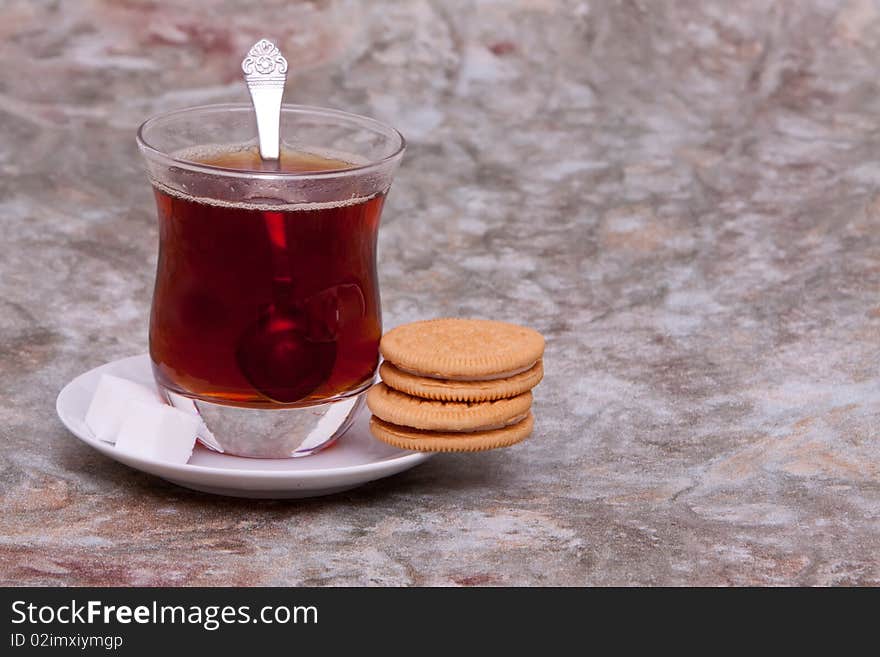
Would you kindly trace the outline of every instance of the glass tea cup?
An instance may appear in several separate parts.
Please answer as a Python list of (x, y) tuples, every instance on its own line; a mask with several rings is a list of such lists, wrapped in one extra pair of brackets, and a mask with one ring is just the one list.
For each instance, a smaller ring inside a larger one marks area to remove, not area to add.
[(372, 119), (330, 109), (292, 105), (283, 106), (281, 114), (282, 155), (278, 163), (259, 160), (253, 109), (248, 103), (195, 107), (154, 116), (140, 127), (137, 140), (154, 189), (159, 223), (159, 254), (150, 323), (150, 353), (156, 382), (170, 404), (201, 416), (200, 440), (214, 450), (240, 456), (271, 458), (307, 456), (333, 443), (351, 424), (375, 375), (382, 326), (376, 266), (376, 241), (383, 203), (406, 146), (401, 133)]

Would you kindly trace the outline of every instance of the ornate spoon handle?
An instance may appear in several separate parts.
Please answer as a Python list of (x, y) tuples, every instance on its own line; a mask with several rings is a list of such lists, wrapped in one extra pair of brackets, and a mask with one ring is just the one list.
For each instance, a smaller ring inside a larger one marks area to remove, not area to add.
[(280, 151), (280, 114), (283, 93), (287, 75), (288, 63), (279, 50), (272, 42), (264, 38), (257, 42), (249, 51), (241, 66), (249, 89), (256, 116), (260, 155), (265, 160), (278, 160)]

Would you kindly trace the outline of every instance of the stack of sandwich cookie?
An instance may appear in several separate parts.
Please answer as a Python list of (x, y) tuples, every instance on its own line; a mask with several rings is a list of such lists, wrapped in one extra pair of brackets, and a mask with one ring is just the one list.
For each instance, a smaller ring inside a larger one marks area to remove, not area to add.
[(478, 451), (511, 445), (524, 440), (532, 431), (534, 420), (531, 413), (532, 389), (543, 377), (544, 338), (532, 329), (497, 321), (465, 319), (439, 319), (412, 323), (390, 330), (381, 340), (380, 351), (385, 359), (380, 368), (382, 382), (373, 387), (367, 395), (367, 404), (372, 412), (371, 431), (380, 440), (401, 448), (423, 451)]

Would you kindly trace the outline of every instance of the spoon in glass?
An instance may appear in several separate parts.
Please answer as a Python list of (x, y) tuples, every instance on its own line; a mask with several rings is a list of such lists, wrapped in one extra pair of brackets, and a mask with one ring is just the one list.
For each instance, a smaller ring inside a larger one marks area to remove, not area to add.
[(288, 64), (275, 44), (263, 37), (249, 51), (242, 63), (242, 68), (251, 97), (256, 117), (260, 156), (264, 161), (278, 161), (280, 154), (280, 116), (283, 93), (287, 77)]
[[(280, 211), (264, 211), (263, 216), (269, 248), (272, 275), (271, 302), (264, 307), (259, 316), (240, 337), (236, 351), (239, 368), (254, 388), (270, 400), (283, 403), (298, 402), (319, 387), (329, 376), (336, 358), (336, 340), (310, 335), (309, 315), (295, 303), (295, 283), (292, 277), (286, 215)], [(261, 39), (250, 50), (241, 64), (255, 110), (260, 157), (268, 170), (280, 170), (280, 118), (282, 99), (288, 66), (287, 62), (275, 45), (267, 39)]]

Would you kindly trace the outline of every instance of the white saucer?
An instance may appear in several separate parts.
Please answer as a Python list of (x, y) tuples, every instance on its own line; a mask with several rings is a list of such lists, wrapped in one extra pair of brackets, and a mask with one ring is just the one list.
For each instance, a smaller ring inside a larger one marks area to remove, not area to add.
[(431, 454), (398, 449), (374, 439), (368, 431), (368, 411), (362, 411), (352, 426), (334, 445), (315, 455), (293, 459), (252, 459), (219, 454), (198, 444), (188, 464), (181, 465), (143, 459), (119, 453), (113, 445), (97, 439), (86, 425), (84, 419), (100, 375), (107, 373), (142, 383), (152, 384), (151, 366), (148, 355), (144, 354), (115, 361), (82, 374), (66, 385), (58, 395), (56, 406), (58, 415), (67, 428), (83, 442), (105, 455), (128, 466), (157, 476), (181, 486), (208, 493), (238, 497), (261, 498), (297, 498), (331, 494), (404, 471), (426, 460)]

